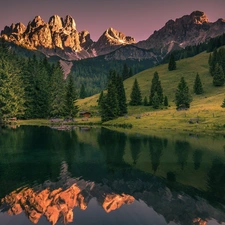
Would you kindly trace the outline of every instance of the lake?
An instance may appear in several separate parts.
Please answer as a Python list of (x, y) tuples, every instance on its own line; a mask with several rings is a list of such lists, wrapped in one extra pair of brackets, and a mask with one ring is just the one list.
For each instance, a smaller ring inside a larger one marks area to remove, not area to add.
[(91, 225), (173, 225), (177, 224), (186, 225), (208, 225), (225, 224), (225, 137), (221, 136), (215, 137), (203, 137), (191, 134), (175, 135), (149, 135), (131, 134), (127, 131), (119, 132), (104, 128), (76, 127), (66, 130), (55, 127), (22, 126), (15, 129), (11, 128), (0, 128), (0, 225), (62, 224)]

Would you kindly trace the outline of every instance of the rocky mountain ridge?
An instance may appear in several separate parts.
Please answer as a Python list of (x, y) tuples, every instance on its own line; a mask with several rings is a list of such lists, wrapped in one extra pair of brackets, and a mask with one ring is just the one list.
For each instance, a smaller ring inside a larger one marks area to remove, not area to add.
[[(1, 37), (8, 41), (25, 47), (32, 50), (38, 50), (49, 56), (57, 55), (63, 59), (70, 60), (76, 60), (93, 57), (101, 55), (106, 55), (106, 60), (116, 59), (123, 60), (127, 58), (136, 59), (149, 58), (155, 60), (155, 58), (163, 58), (170, 52), (175, 49), (182, 49), (187, 46), (195, 45), (208, 40), (211, 38), (221, 35), (225, 32), (225, 20), (219, 19), (213, 23), (209, 21), (205, 13), (200, 11), (196, 11), (175, 20), (169, 20), (160, 30), (156, 31), (146, 40), (136, 43), (135, 39), (120, 32), (112, 28), (107, 29), (96, 42), (93, 41), (89, 32), (85, 30), (80, 32), (77, 30), (75, 20), (68, 14), (64, 19), (57, 15), (52, 16), (47, 23), (39, 16), (37, 16), (25, 26), (21, 22), (10, 26), (6, 26), (2, 32), (1, 30)], [(128, 46), (134, 46), (139, 48), (133, 48)], [(128, 49), (132, 50), (130, 54)], [(149, 49), (151, 51), (144, 52)], [(110, 57), (106, 54), (111, 54)], [(112, 58), (112, 52), (114, 53)]]

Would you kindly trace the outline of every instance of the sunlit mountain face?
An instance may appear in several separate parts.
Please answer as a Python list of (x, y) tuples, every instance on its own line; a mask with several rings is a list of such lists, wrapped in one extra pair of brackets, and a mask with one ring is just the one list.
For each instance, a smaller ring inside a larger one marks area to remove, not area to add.
[(201, 225), (224, 224), (225, 218), (224, 208), (225, 204), (224, 194), (225, 190), (224, 137), (211, 138), (183, 135), (171, 138), (164, 136), (135, 135), (102, 129), (87, 128), (83, 129), (76, 128), (64, 131), (45, 127), (28, 127), (24, 126), (16, 129), (2, 129), (0, 137), (0, 196), (1, 200), (0, 207), (0, 224), (6, 224), (10, 225), (21, 224), (25, 225), (32, 224), (117, 224), (162, 224)]

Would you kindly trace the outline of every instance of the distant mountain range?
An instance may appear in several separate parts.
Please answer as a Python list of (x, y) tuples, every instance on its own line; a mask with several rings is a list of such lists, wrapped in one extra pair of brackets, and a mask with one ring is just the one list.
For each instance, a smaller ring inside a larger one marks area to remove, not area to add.
[(107, 29), (96, 42), (92, 40), (88, 31), (77, 31), (75, 21), (71, 16), (67, 15), (64, 19), (56, 15), (52, 16), (47, 24), (40, 16), (37, 16), (26, 26), (20, 22), (4, 28), (1, 32), (1, 37), (8, 41), (32, 50), (38, 50), (48, 56), (58, 56), (63, 59), (68, 60), (77, 60), (104, 55), (105, 60), (117, 59), (115, 60), (136, 59), (140, 60), (145, 59), (152, 59), (156, 64), (159, 59), (163, 59), (167, 54), (174, 50), (182, 49), (186, 46), (195, 45), (225, 33), (225, 20), (219, 19), (213, 23), (208, 21), (208, 19), (205, 13), (200, 11), (193, 11), (190, 15), (186, 15), (174, 21), (170, 19), (160, 30), (156, 31), (146, 40), (136, 43), (135, 39), (124, 34), (112, 28)]

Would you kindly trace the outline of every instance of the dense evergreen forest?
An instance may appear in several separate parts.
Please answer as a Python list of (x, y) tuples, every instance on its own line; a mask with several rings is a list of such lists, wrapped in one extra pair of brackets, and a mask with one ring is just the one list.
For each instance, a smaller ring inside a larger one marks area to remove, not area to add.
[(0, 47), (0, 116), (1, 120), (5, 118), (15, 117), (23, 119), (38, 118), (58, 117), (62, 116), (67, 117), (74, 117), (78, 110), (75, 104), (73, 104), (77, 98), (77, 95), (72, 77), (66, 80), (63, 79), (63, 73), (59, 64), (50, 64), (46, 58), (40, 59), (38, 60), (35, 55), (31, 58), (25, 58), (17, 55), (11, 50), (7, 46), (4, 42), (1, 42)]

